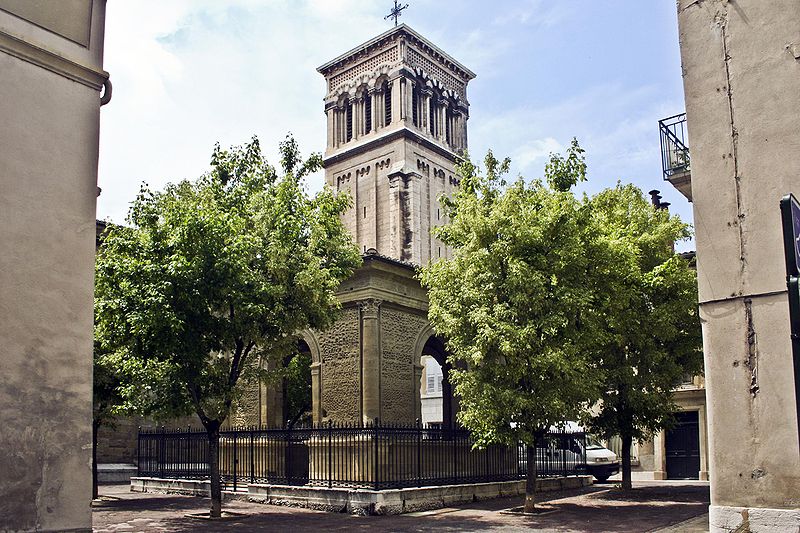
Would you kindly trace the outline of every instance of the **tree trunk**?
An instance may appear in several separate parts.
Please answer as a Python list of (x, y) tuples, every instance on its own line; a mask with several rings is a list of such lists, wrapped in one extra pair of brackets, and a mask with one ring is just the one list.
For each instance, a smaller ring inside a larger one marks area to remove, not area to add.
[(632, 436), (628, 434), (622, 434), (621, 439), (622, 451), (621, 449), (622, 459), (621, 463), (622, 471), (622, 490), (632, 490), (631, 469), (631, 456), (630, 452), (632, 443)]
[(524, 504), (523, 513), (533, 513), (535, 510), (537, 473), (536, 454), (536, 447), (528, 445), (526, 447), (527, 458), (526, 485), (525, 503)]
[(97, 453), (98, 430), (100, 425), (100, 421), (93, 418), (92, 425), (92, 499), (97, 499), (99, 494), (98, 487), (98, 476)]
[(219, 467), (219, 428), (217, 423), (207, 428), (209, 447), (210, 491), (211, 503), (210, 518), (221, 518), (222, 494)]

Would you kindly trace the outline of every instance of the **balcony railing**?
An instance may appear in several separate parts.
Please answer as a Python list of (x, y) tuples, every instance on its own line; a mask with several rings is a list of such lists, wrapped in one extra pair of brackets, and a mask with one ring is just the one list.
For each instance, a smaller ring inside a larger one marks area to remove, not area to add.
[(690, 171), (690, 159), (686, 123), (686, 114), (682, 113), (674, 116), (659, 120), (659, 124), (661, 144), (662, 167), (664, 179), (668, 180), (677, 174), (682, 174)]

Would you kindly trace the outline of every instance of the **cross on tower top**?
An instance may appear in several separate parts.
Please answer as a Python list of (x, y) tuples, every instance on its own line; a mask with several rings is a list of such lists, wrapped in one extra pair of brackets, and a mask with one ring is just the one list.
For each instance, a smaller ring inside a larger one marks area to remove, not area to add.
[(409, 4), (399, 5), (398, 4), (397, 0), (394, 0), (394, 5), (389, 14), (384, 17), (385, 21), (393, 17), (395, 26), (399, 25), (398, 24), (398, 18), (402, 15), (401, 11), (407, 8)]

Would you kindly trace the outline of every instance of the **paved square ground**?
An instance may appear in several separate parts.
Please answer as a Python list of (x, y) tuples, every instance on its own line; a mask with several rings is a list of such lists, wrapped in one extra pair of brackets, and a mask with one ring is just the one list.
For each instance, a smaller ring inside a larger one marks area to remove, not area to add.
[(512, 514), (502, 511), (522, 504), (522, 498), (508, 498), (461, 505), (455, 507), (396, 516), (380, 516), (362, 517), (238, 501), (227, 501), (223, 508), (244, 515), (233, 520), (210, 522), (186, 517), (187, 513), (208, 511), (208, 498), (173, 495), (131, 493), (128, 485), (101, 486), (101, 500), (94, 502), (93, 515), (95, 532), (177, 532), (280, 531), (286, 533), (313, 531), (382, 531), (405, 532), (430, 531), (485, 531), (622, 532), (668, 531), (675, 533), (694, 533), (707, 531), (708, 484), (701, 482), (634, 482), (635, 490), (629, 495), (624, 494), (612, 484), (597, 485), (577, 491), (544, 495), (542, 500), (553, 512), (533, 517)]

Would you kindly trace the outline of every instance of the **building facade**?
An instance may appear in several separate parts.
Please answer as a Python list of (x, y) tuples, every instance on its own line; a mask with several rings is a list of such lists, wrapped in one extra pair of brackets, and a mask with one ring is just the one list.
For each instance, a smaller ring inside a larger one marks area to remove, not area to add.
[(699, 306), (703, 329), (711, 490), (710, 531), (798, 531), (800, 525), (800, 452), (788, 305), (779, 202), (786, 193), (800, 194), (800, 137), (796, 134), (800, 104), (800, 7), (792, 0), (703, 0), (679, 0), (678, 21), (689, 137), (692, 149), (688, 179), (696, 229)]
[(0, 0), (0, 154), (0, 249), (0, 382), (0, 415), (4, 421), (0, 436), (0, 531), (90, 531), (92, 415), (93, 286), (100, 105), (110, 97), (107, 73), (103, 71), (105, 0)]

